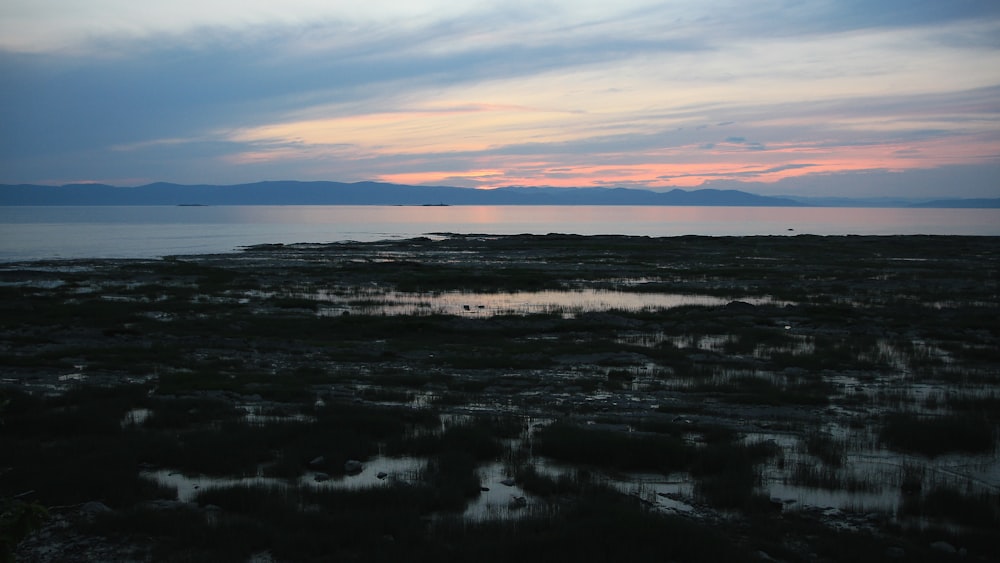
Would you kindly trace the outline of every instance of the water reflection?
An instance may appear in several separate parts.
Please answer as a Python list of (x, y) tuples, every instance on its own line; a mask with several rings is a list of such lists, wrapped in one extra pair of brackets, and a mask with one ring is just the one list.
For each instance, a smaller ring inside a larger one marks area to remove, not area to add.
[(58, 258), (137, 257), (226, 252), (254, 244), (383, 240), (421, 236), (432, 232), (514, 234), (564, 233), (585, 235), (612, 234), (660, 237), (687, 235), (726, 236), (814, 234), (819, 235), (899, 235), (903, 234), (1000, 235), (1000, 209), (931, 209), (752, 207), (572, 206), (487, 206), (409, 207), (373, 206), (213, 206), (205, 207), (139, 206), (0, 206), (0, 261)]
[[(615, 311), (640, 312), (687, 306), (723, 306), (733, 299), (706, 295), (627, 292), (595, 289), (527, 291), (484, 293), (454, 291), (434, 293), (413, 293), (377, 290), (364, 291), (348, 294), (326, 290), (315, 293), (292, 293), (291, 297), (317, 300), (324, 304), (319, 314), (326, 316), (341, 315), (345, 313), (376, 315), (406, 315), (437, 314), (484, 317), (499, 315), (523, 315), (553, 313), (569, 317), (582, 313)], [(756, 305), (774, 303), (769, 297), (740, 297), (739, 299)]]

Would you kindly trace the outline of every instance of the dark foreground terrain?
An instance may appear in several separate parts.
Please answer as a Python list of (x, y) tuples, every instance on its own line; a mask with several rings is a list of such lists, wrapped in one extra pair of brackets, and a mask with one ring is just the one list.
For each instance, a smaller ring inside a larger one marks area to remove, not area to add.
[(15, 561), (612, 561), (1000, 561), (1000, 351), (1000, 240), (989, 237), (622, 237), (442, 235), (404, 241), (253, 247), (240, 253), (147, 260), (89, 260), (5, 264), (0, 270), (0, 555)]

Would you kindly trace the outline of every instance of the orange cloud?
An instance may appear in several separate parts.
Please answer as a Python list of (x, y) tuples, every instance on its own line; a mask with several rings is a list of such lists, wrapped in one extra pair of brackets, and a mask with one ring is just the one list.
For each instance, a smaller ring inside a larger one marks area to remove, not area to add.
[(696, 187), (713, 180), (738, 180), (770, 183), (797, 176), (872, 170), (899, 171), (987, 161), (1000, 152), (1000, 141), (977, 135), (964, 137), (934, 138), (905, 142), (893, 142), (851, 145), (825, 141), (808, 144), (786, 143), (753, 150), (736, 150), (731, 146), (711, 148), (688, 146), (633, 154), (613, 153), (589, 155), (594, 164), (577, 162), (582, 158), (564, 154), (524, 157), (515, 155), (469, 157), (469, 168), (381, 174), (378, 179), (399, 183), (446, 184), (462, 178), (463, 184), (490, 187), (509, 185), (571, 187), (640, 185), (646, 187)]
[(487, 182), (491, 179), (504, 177), (504, 171), (499, 169), (475, 169), (477, 170), (457, 171), (406, 172), (379, 175), (376, 179), (383, 182), (419, 185), (444, 184), (457, 179), (480, 181)]

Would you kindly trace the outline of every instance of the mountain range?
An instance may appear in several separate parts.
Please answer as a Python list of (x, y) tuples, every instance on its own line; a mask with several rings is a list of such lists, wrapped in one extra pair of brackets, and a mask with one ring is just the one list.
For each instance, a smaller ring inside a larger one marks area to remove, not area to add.
[(134, 187), (119, 187), (101, 184), (71, 184), (60, 186), (22, 185), (0, 185), (0, 205), (650, 205), (673, 206), (849, 206), (876, 207), (1000, 207), (1000, 199), (954, 200), (898, 200), (812, 199), (789, 196), (763, 196), (737, 190), (702, 189), (690, 190), (675, 189), (667, 192), (621, 188), (587, 188), (509, 187), (487, 190), (442, 186), (418, 186), (371, 182), (346, 183), (325, 181), (304, 182), (294, 181), (267, 181), (234, 185), (183, 185), (168, 183), (156, 183)]

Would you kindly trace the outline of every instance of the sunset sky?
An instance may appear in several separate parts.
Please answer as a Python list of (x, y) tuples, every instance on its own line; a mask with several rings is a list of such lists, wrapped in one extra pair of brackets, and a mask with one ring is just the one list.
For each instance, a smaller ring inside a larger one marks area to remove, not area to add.
[(132, 186), (158, 181), (225, 184), (278, 179), (388, 182), (476, 187), (520, 186), (674, 188), (737, 188), (756, 193), (825, 196), (1000, 197), (1000, 0), (604, 0), (496, 1), (152, 0), (4, 0), (0, 6), (0, 183), (97, 182)]

